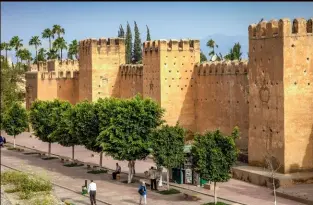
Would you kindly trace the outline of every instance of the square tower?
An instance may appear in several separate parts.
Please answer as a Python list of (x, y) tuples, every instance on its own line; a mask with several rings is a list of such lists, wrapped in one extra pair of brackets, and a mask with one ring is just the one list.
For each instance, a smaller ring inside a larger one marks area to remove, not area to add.
[(119, 88), (119, 66), (125, 63), (125, 42), (123, 38), (110, 38), (108, 39), (102, 38), (98, 40), (96, 39), (89, 39), (80, 41), (79, 50), (79, 99), (81, 101), (86, 99), (90, 101), (95, 101), (99, 98), (110, 97), (120, 97)]
[(195, 107), (194, 98), (195, 92), (192, 91), (195, 89), (194, 82), (194, 70), (195, 64), (200, 62), (200, 44), (199, 40), (190, 40), (184, 39), (179, 41), (174, 39), (167, 41), (168, 40), (149, 41), (144, 43), (143, 54), (143, 62), (144, 66), (143, 75), (143, 97), (150, 97), (155, 100), (166, 110), (164, 118), (169, 125), (174, 125), (178, 122), (183, 126), (191, 131), (195, 131)]
[(313, 46), (312, 19), (307, 20), (299, 18), (294, 20), (292, 24), (289, 19), (273, 20), (269, 22), (262, 21), (257, 25), (253, 24), (249, 26), (249, 85), (250, 89), (249, 124), (249, 144), (248, 148), (249, 156), (249, 163), (252, 165), (263, 165), (265, 154), (270, 153), (282, 166), (279, 172), (287, 173), (313, 169), (313, 57)]

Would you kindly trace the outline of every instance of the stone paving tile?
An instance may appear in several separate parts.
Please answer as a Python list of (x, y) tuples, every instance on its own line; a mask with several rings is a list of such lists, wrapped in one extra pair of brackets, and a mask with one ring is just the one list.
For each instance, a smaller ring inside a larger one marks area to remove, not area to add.
[[(53, 183), (75, 190), (79, 194), (85, 179), (93, 179), (97, 184), (98, 189), (97, 198), (115, 205), (116, 204), (124, 205), (138, 204), (139, 199), (137, 190), (138, 184), (136, 183), (130, 185), (111, 180), (111, 176), (108, 174), (103, 174), (97, 175), (87, 174), (87, 169), (80, 167), (71, 168), (63, 166), (60, 160), (43, 160), (37, 156), (25, 155), (19, 152), (11, 151), (2, 148), (1, 153), (1, 164), (10, 166), (14, 168), (29, 172), (38, 174), (50, 178)], [(149, 204), (162, 204), (166, 205), (173, 204), (173, 205), (178, 204), (185, 205), (189, 204), (193, 205), (206, 203), (212, 201), (212, 197), (205, 196), (201, 196), (202, 200), (196, 202), (184, 201), (181, 194), (173, 196), (165, 196), (148, 190), (148, 200)], [(126, 176), (121, 179), (122, 180), (126, 180)], [(75, 194), (75, 200), (79, 200)], [(85, 200), (87, 204), (89, 202)]]
[[(258, 204), (267, 205), (271, 205), (273, 200), (272, 190), (265, 187), (262, 187), (245, 182), (233, 179), (228, 182), (224, 183), (219, 183), (218, 195), (229, 200), (236, 201), (240, 203), (252, 205), (260, 205)], [(30, 138), (30, 133), (25, 132), (20, 135), (16, 137), (16, 143), (24, 146), (32, 148), (33, 146), (37, 149), (46, 152), (49, 145), (35, 138)], [(75, 149), (75, 158), (79, 159), (80, 161), (92, 163), (99, 163), (99, 155), (88, 150), (78, 145)], [(142, 161), (136, 161), (136, 175), (143, 175), (143, 172), (155, 165), (151, 159), (149, 159)], [(115, 163), (118, 162), (121, 166), (123, 171), (127, 171), (127, 162), (123, 161), (118, 161), (114, 160), (110, 157), (103, 157), (103, 166), (111, 169), (115, 169)], [(71, 148), (64, 147), (57, 144), (52, 144), (52, 153), (63, 156), (71, 157)], [(181, 185), (175, 184), (175, 186), (200, 192), (206, 194), (213, 195), (213, 191), (190, 185)], [(285, 199), (277, 196), (278, 203), (282, 205), (302, 205), (294, 201)], [(13, 138), (9, 136), (2, 132), (4, 137), (6, 137), (8, 142), (13, 142)], [(94, 157), (91, 157), (91, 154), (94, 154)]]

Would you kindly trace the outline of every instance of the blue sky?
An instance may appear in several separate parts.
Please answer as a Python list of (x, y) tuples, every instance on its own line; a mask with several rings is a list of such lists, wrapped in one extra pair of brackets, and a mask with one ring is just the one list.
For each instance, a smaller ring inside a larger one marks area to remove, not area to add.
[[(24, 46), (33, 52), (35, 50), (27, 45), (31, 36), (37, 35), (41, 36), (41, 32), (46, 28), (51, 28), (53, 24), (58, 24), (65, 28), (66, 33), (64, 37), (68, 42), (74, 39), (80, 40), (88, 38), (113, 37), (117, 36), (118, 27), (121, 23), (125, 30), (127, 20), (133, 29), (133, 21), (137, 21), (143, 42), (146, 37), (146, 25), (149, 25), (152, 40), (173, 38), (177, 39), (184, 38), (205, 39), (209, 36), (215, 36), (219, 37), (220, 42), (217, 43), (229, 48), (233, 45), (226, 45), (228, 41), (224, 42), (223, 37), (241, 41), (247, 40), (248, 24), (257, 23), (262, 17), (266, 20), (283, 18), (287, 17), (291, 19), (298, 17), (302, 17), (306, 19), (313, 18), (313, 2), (212, 2), (1, 2), (1, 42), (9, 40), (16, 35), (23, 39)], [(248, 49), (245, 42), (242, 42), (244, 52)], [(43, 39), (43, 47), (48, 47), (48, 42)], [(206, 43), (202, 40), (202, 49)], [(9, 54), (14, 58), (14, 51)]]

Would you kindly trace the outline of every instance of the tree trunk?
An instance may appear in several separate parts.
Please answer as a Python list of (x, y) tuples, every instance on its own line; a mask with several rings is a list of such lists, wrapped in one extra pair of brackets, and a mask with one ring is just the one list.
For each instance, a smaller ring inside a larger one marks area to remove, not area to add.
[(60, 55), (62, 61), (62, 49), (60, 49)]
[(216, 182), (214, 182), (214, 204), (217, 204), (217, 199), (216, 186)]
[(101, 169), (102, 167), (102, 163), (103, 159), (102, 161), (103, 157), (103, 152), (100, 152), (100, 160), (99, 165)]
[(135, 161), (133, 161), (133, 167), (132, 168), (133, 174), (134, 176), (136, 172), (135, 171)]
[(129, 166), (130, 164), (129, 168), (128, 181), (129, 185), (132, 181), (133, 175), (133, 166), (132, 161), (129, 161)]
[(49, 37), (49, 49), (51, 52), (51, 37)]
[(14, 137), (14, 149), (16, 145), (15, 144), (15, 134)]
[(74, 144), (72, 147), (72, 160), (74, 161), (75, 160), (74, 157)]
[(274, 173), (272, 173), (273, 189), (274, 195), (274, 205), (278, 204), (277, 203), (276, 198), (276, 188), (275, 184)]
[(169, 183), (169, 169), (171, 168), (167, 168), (167, 190), (171, 189), (170, 188)]
[(160, 176), (159, 180), (158, 187), (162, 187), (163, 185), (163, 174), (162, 176), (163, 171), (163, 167), (159, 167), (157, 168), (160, 173)]
[(39, 65), (38, 60), (38, 56), (37, 45), (35, 49), (36, 49), (36, 58), (37, 68), (39, 72)]
[(49, 141), (48, 148), (48, 155), (50, 158), (51, 154), (51, 143)]
[(6, 63), (8, 63), (7, 56), (7, 51), (9, 50), (6, 50)]

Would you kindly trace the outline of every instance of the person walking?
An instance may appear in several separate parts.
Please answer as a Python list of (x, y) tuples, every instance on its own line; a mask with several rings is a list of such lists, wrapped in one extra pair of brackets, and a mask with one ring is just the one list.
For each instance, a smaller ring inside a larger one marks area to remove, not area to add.
[(95, 181), (94, 183), (92, 179), (91, 182), (88, 187), (88, 192), (90, 196), (90, 199), (91, 205), (96, 205), (96, 191), (97, 187)]
[(147, 197), (147, 191), (146, 186), (144, 181), (143, 180), (138, 190), (139, 194), (140, 194), (140, 198), (139, 205), (140, 205), (142, 204), (142, 200), (143, 200), (143, 204), (145, 205), (147, 204), (146, 195)]

